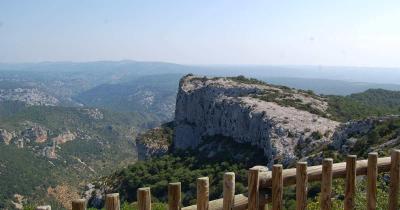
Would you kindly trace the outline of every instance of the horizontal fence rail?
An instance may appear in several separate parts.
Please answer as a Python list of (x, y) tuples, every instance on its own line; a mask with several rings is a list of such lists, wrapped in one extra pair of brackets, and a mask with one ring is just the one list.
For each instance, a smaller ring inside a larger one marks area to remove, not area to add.
[[(223, 190), (223, 198), (215, 200), (209, 201), (209, 191), (210, 185), (208, 177), (202, 177), (197, 179), (197, 196), (196, 205), (182, 207), (181, 183), (179, 182), (168, 184), (168, 210), (266, 210), (269, 206), (266, 204), (271, 204), (273, 210), (279, 210), (283, 209), (283, 189), (287, 186), (296, 185), (296, 210), (303, 210), (307, 209), (307, 189), (310, 182), (321, 181), (321, 189), (319, 197), (321, 210), (328, 210), (332, 209), (332, 179), (345, 178), (344, 210), (355, 210), (356, 176), (366, 176), (367, 180), (367, 210), (373, 210), (377, 208), (377, 177), (378, 173), (390, 172), (389, 195), (388, 210), (398, 210), (398, 199), (400, 187), (400, 150), (393, 150), (390, 157), (378, 158), (378, 153), (370, 153), (367, 160), (356, 160), (356, 156), (352, 155), (347, 156), (346, 161), (333, 164), (333, 159), (327, 158), (322, 161), (322, 165), (314, 166), (309, 166), (304, 162), (298, 162), (295, 168), (283, 169), (282, 165), (277, 164), (272, 166), (272, 172), (258, 167), (254, 167), (248, 170), (248, 191), (247, 196), (243, 194), (235, 195), (235, 174), (231, 172), (224, 173)], [(151, 192), (150, 188), (138, 188), (137, 195), (138, 210), (151, 210)], [(120, 204), (119, 195), (116, 193), (106, 195), (105, 206), (105, 210), (120, 210)], [(82, 199), (72, 201), (72, 210), (82, 210), (86, 209), (87, 201)], [(36, 208), (50, 210), (51, 206), (41, 206)]]
[[(317, 166), (311, 166), (307, 168), (307, 174), (309, 182), (320, 181), (322, 177), (322, 164)], [(340, 163), (336, 163), (332, 165), (332, 179), (341, 178), (346, 178), (346, 162), (342, 162)], [(296, 168), (287, 169), (283, 170), (283, 176), (284, 186), (296, 185)], [(272, 188), (272, 174), (271, 170), (266, 172), (260, 172), (260, 188)], [(377, 163), (378, 167), (378, 172), (381, 173), (385, 172), (389, 172), (391, 167), (391, 157), (386, 157), (382, 158), (379, 158)], [(356, 172), (357, 176), (363, 175), (367, 175), (368, 160), (357, 160), (356, 163)]]

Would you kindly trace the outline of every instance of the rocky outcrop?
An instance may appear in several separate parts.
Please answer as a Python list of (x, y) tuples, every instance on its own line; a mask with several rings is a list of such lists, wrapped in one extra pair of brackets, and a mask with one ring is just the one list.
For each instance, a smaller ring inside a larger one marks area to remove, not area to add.
[(104, 114), (98, 109), (97, 108), (94, 108), (90, 109), (83, 109), (84, 112), (92, 119), (96, 120), (100, 120), (104, 118)]
[(0, 89), (0, 101), (18, 101), (26, 103), (28, 105), (38, 105), (51, 106), (55, 106), (59, 104), (60, 103), (58, 99), (37, 89), (38, 88), (18, 88), (14, 89)]
[[(331, 145), (337, 150), (341, 152), (346, 154), (350, 152), (357, 142), (359, 138), (357, 138), (366, 135), (380, 123), (385, 121), (399, 119), (400, 116), (394, 115), (393, 116), (375, 117), (368, 118), (363, 120), (351, 121), (344, 123), (337, 129), (332, 137), (333, 141)], [(391, 144), (397, 142), (397, 138), (387, 142), (380, 146), (386, 146)]]
[(10, 202), (14, 205), (15, 209), (23, 209), (23, 203), (26, 202), (26, 198), (22, 195), (18, 194), (14, 194), (13, 198), (15, 198)]
[[(328, 144), (334, 130), (338, 127), (339, 123), (320, 115), (311, 113), (306, 110), (299, 109), (299, 107), (306, 107), (322, 113), (326, 110), (327, 104), (323, 98), (287, 88), (282, 88), (250, 80), (240, 81), (228, 78), (207, 78), (188, 75), (181, 79), (177, 97), (175, 116), (175, 123), (174, 146), (178, 148), (193, 148), (200, 144), (205, 136), (211, 136), (220, 135), (228, 137), (239, 143), (248, 143), (263, 149), (266, 160), (270, 163), (275, 159), (280, 159), (282, 163), (287, 164), (298, 158), (295, 154), (299, 154), (297, 144), (307, 142), (313, 147), (304, 147), (310, 152), (318, 147)], [(312, 143), (318, 141), (317, 145)]]
[(53, 198), (57, 201), (66, 209), (72, 209), (71, 202), (73, 200), (81, 198), (77, 190), (69, 185), (65, 184), (59, 184), (61, 185), (57, 185), (53, 188), (54, 187), (49, 187), (47, 190), (47, 194), (48, 196)]
[(104, 203), (105, 189), (103, 188), (98, 189), (96, 186), (90, 183), (89, 183), (85, 186), (84, 197), (87, 201), (88, 199), (88, 202), (89, 206), (100, 209), (103, 207)]
[(64, 132), (53, 138), (51, 139), (54, 141), (58, 144), (63, 144), (69, 141), (72, 141), (76, 139), (77, 138), (77, 134), (68, 130)]
[(7, 146), (15, 136), (16, 135), (12, 132), (8, 132), (8, 131), (4, 129), (0, 129), (0, 142), (4, 142)]
[(31, 127), (23, 131), (22, 134), (24, 138), (37, 143), (43, 143), (47, 141), (48, 139), (48, 132), (46, 128), (42, 126), (36, 124)]

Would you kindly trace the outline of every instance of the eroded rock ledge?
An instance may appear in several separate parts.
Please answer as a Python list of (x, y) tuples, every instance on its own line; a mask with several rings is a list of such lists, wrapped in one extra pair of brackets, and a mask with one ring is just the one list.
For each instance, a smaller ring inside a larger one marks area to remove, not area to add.
[(289, 164), (298, 158), (299, 154), (307, 154), (331, 142), (331, 138), (339, 123), (326, 117), (327, 102), (322, 98), (305, 92), (284, 87), (274, 86), (240, 78), (210, 78), (188, 75), (181, 79), (178, 92), (176, 106), (174, 144), (175, 148), (194, 148), (202, 142), (203, 137), (219, 135), (230, 137), (235, 141), (241, 143), (249, 143), (263, 149), (266, 161), (271, 164), (275, 159), (279, 159), (285, 164)]

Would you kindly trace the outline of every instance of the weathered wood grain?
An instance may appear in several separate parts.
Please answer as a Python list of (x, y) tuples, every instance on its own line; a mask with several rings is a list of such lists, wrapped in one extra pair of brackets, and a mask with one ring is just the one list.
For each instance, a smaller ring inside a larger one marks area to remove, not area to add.
[(106, 196), (105, 205), (105, 209), (108, 210), (120, 210), (120, 204), (119, 195), (118, 193), (115, 193), (111, 194), (107, 194)]
[(197, 178), (197, 210), (208, 210), (209, 208), (209, 178), (207, 177)]
[(331, 194), (332, 192), (332, 170), (333, 160), (330, 158), (328, 158), (323, 160), (322, 165), (322, 175), (321, 184), (320, 203), (320, 209), (323, 210), (331, 210), (332, 208)]
[(344, 210), (353, 210), (355, 206), (355, 200), (356, 180), (356, 164), (357, 156), (353, 155), (349, 155), (346, 159), (346, 179), (345, 184), (346, 182), (345, 189), (345, 190)]
[(175, 182), (177, 183), (169, 183), (168, 188), (168, 210), (180, 210), (182, 205), (181, 204), (181, 183), (179, 182)]
[(375, 210), (376, 208), (377, 194), (377, 180), (378, 170), (377, 165), (378, 153), (374, 152), (375, 153), (369, 153), (368, 156), (368, 160), (367, 179), (367, 210)]
[(137, 194), (138, 208), (140, 210), (151, 210), (151, 193), (150, 188), (146, 187), (144, 188), (140, 188), (137, 190)]
[(389, 196), (389, 210), (397, 210), (398, 208), (399, 187), (400, 181), (400, 150), (393, 150), (391, 156), (391, 164), (390, 177)]
[(296, 168), (297, 173), (296, 182), (296, 209), (299, 210), (306, 210), (307, 206), (307, 188), (308, 184), (307, 171), (307, 163), (305, 162), (298, 162)]
[[(321, 165), (317, 166), (312, 166), (308, 167), (307, 172), (309, 182), (320, 181), (322, 177), (322, 166)], [(332, 175), (333, 179), (340, 178), (346, 178), (346, 161), (341, 163), (337, 163), (333, 164), (332, 169)], [(284, 186), (288, 186), (296, 184), (296, 168), (287, 169), (283, 170), (283, 178)], [(267, 189), (272, 187), (272, 174), (271, 170), (266, 172), (260, 172), (260, 189)], [(377, 164), (379, 173), (386, 172), (390, 171), (391, 163), (391, 157), (386, 157), (384, 158), (379, 158)], [(360, 160), (356, 162), (356, 172), (357, 176), (362, 175), (367, 175), (367, 170), (368, 160)]]
[(76, 199), (78, 200), (73, 200), (72, 203), (72, 210), (84, 210), (88, 209), (86, 207), (86, 200), (84, 199)]
[[(224, 174), (223, 191), (223, 210), (232, 210), (234, 204), (235, 192), (235, 173), (231, 172), (228, 172)], [(257, 183), (258, 185), (258, 181), (257, 179)]]
[(272, 209), (275, 210), (283, 210), (283, 175), (282, 177), (283, 166), (279, 164), (275, 165), (274, 165), (272, 169)]

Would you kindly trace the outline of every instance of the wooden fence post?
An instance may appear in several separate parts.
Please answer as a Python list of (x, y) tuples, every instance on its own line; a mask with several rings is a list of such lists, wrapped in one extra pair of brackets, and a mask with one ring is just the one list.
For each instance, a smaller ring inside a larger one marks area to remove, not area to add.
[(376, 208), (377, 194), (377, 176), (378, 170), (377, 165), (378, 153), (374, 152), (368, 154), (368, 158), (367, 175), (367, 210), (375, 210)]
[(307, 167), (307, 163), (305, 162), (298, 162), (296, 168), (296, 209), (299, 210), (306, 210), (307, 204), (307, 188), (308, 182)]
[(209, 178), (207, 177), (197, 178), (197, 210), (208, 210), (209, 208)]
[(248, 172), (248, 210), (258, 210), (259, 208), (259, 169), (255, 169), (251, 168)]
[(231, 172), (228, 172), (224, 174), (223, 191), (223, 210), (232, 210), (234, 204), (235, 190), (235, 173)]
[(170, 183), (168, 186), (168, 210), (180, 210), (181, 208), (181, 183), (179, 182), (175, 182), (177, 183)]
[(400, 177), (400, 150), (393, 150), (391, 156), (391, 161), (390, 180), (389, 199), (389, 210), (397, 210), (398, 208), (398, 204)]
[(283, 210), (283, 174), (282, 176), (283, 166), (280, 164), (275, 164), (277, 165), (273, 165), (272, 172), (272, 209), (275, 210)]
[(36, 207), (36, 210), (51, 210), (51, 206), (47, 205), (45, 206), (40, 206)]
[(115, 193), (111, 194), (107, 194), (106, 196), (105, 205), (105, 209), (108, 210), (120, 210), (120, 204), (119, 195), (118, 193)]
[(348, 155), (346, 159), (346, 178), (345, 195), (344, 206), (344, 210), (353, 210), (355, 206), (355, 202), (354, 201), (355, 197), (356, 177), (356, 162), (357, 156), (353, 155)]
[(150, 188), (146, 187), (144, 188), (139, 188), (137, 192), (138, 210), (151, 210), (151, 195)]
[(329, 158), (327, 158), (323, 160), (322, 165), (322, 176), (321, 185), (320, 204), (320, 209), (323, 210), (331, 210), (332, 208), (331, 196), (332, 188), (332, 171), (333, 159)]
[(78, 200), (73, 200), (72, 203), (72, 210), (86, 210), (86, 200), (84, 199), (76, 199)]

